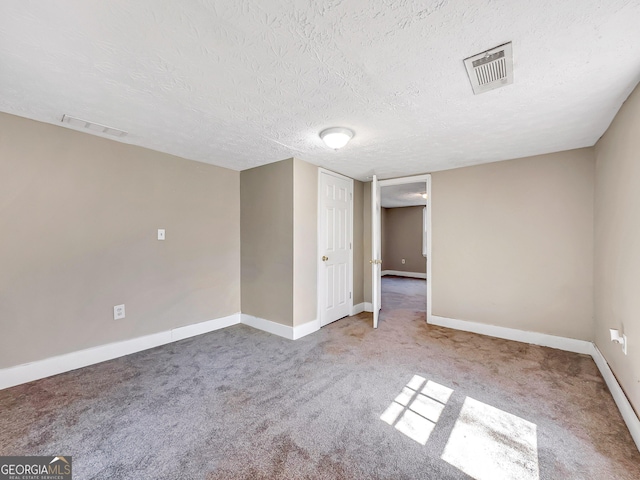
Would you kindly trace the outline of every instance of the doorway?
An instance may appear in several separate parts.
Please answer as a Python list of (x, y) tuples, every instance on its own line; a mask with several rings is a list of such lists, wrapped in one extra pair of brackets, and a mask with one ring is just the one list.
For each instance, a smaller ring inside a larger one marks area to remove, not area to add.
[(431, 314), (431, 182), (430, 174), (379, 181), (374, 175), (372, 186), (372, 261), (372, 288), (373, 326), (377, 328), (381, 311), (385, 302), (389, 302), (388, 308), (394, 308), (403, 303), (418, 312), (424, 312), (425, 321), (429, 322)]

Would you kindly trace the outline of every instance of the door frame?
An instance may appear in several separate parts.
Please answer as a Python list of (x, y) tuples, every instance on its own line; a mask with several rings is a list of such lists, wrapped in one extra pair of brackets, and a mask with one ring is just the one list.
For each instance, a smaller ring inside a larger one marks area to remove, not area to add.
[[(425, 259), (426, 263), (426, 322), (431, 324), (432, 310), (432, 219), (432, 201), (431, 174), (422, 174), (413, 176), (396, 178), (384, 180), (378, 180), (378, 184), (380, 188), (387, 186), (408, 184), (413, 183), (425, 182), (426, 186), (425, 190), (427, 194), (426, 215), (427, 230), (426, 249), (427, 255)], [(374, 294), (372, 284), (372, 295)], [(375, 207), (372, 204), (372, 209)]]
[(372, 175), (371, 192), (371, 247), (372, 259), (370, 262), (371, 266), (371, 286), (372, 298), (371, 298), (373, 318), (373, 328), (377, 330), (382, 306), (381, 296), (382, 296), (381, 286), (382, 268), (382, 230), (381, 213), (382, 209), (381, 202), (381, 188), (376, 174)]
[(354, 276), (353, 268), (354, 264), (353, 257), (354, 247), (353, 236), (354, 216), (353, 212), (354, 208), (354, 180), (346, 176), (318, 166), (318, 194), (317, 217), (317, 287), (317, 324), (319, 329), (323, 326), (324, 302), (324, 298), (326, 298), (325, 286), (323, 280), (321, 270), (323, 266), (321, 248), (321, 242), (323, 237), (324, 229), (322, 218), (322, 201), (321, 182), (322, 174), (326, 174), (332, 176), (349, 181), (350, 186), (350, 195), (348, 211), (349, 212), (348, 233), (349, 244), (350, 242), (348, 273), (348, 279), (347, 284), (349, 299), (349, 315), (353, 315), (353, 306)]

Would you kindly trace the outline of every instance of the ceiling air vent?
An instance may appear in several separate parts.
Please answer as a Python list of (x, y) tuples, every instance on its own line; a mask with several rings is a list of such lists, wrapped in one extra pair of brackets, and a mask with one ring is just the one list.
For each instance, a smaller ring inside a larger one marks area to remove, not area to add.
[(508, 85), (513, 83), (513, 69), (512, 46), (510, 42), (465, 59), (464, 63), (475, 95), (501, 87)]
[(123, 137), (127, 135), (127, 132), (111, 127), (70, 116), (65, 114), (62, 118), (62, 122), (68, 124), (73, 127), (78, 128), (82, 128), (91, 130), (91, 131), (117, 137)]

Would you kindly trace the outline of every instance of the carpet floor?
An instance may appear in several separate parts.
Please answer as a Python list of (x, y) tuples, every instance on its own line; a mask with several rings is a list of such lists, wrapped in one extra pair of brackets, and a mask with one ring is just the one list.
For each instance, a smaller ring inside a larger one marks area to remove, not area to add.
[(639, 479), (640, 455), (591, 357), (427, 325), (424, 320), (424, 280), (383, 278), (383, 309), (378, 330), (372, 330), (371, 313), (341, 319), (300, 340), (291, 341), (242, 325), (238, 325), (60, 375), (0, 391), (0, 455), (72, 455), (75, 479), (265, 479), (269, 478), (350, 479)]

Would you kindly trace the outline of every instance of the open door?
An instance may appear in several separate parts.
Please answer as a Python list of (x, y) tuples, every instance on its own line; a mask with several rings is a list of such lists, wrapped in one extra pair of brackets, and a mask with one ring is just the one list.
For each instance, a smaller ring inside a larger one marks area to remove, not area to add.
[(382, 262), (381, 257), (381, 226), (380, 222), (381, 216), (381, 198), (380, 187), (376, 175), (373, 175), (371, 191), (372, 233), (372, 258), (370, 262), (372, 266), (372, 298), (373, 320), (373, 327), (378, 328), (379, 313), (381, 308), (381, 266)]

